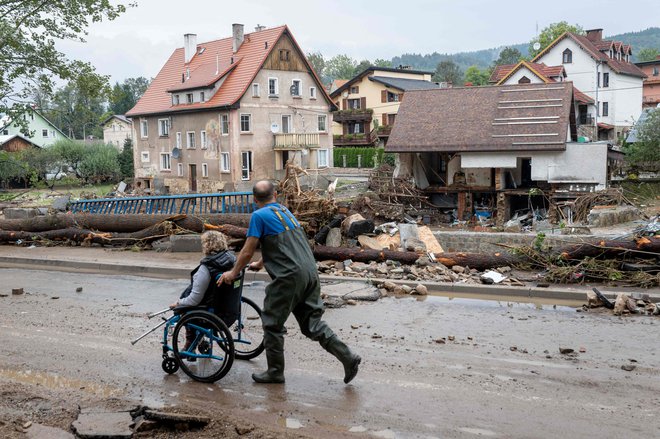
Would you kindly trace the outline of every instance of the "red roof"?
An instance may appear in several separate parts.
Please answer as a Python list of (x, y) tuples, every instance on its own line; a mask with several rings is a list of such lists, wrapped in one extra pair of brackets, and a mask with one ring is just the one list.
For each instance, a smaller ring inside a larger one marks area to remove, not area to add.
[(546, 82), (551, 81), (551, 78), (559, 76), (565, 76), (564, 66), (548, 66), (543, 63), (534, 63), (526, 61), (522, 61), (517, 64), (496, 66), (489, 80), (492, 83), (500, 83), (505, 78), (520, 68), (525, 67), (539, 74), (539, 77)]
[[(126, 115), (131, 116), (165, 113), (173, 111), (206, 109), (231, 106), (236, 104), (245, 93), (280, 37), (285, 33), (289, 35), (295, 46), (299, 49), (287, 26), (286, 25), (245, 34), (243, 42), (236, 53), (232, 53), (232, 37), (197, 44), (196, 53), (187, 65), (184, 61), (184, 48), (176, 48), (172, 54), (138, 102)], [(169, 91), (177, 91), (212, 85), (223, 76), (227, 77), (216, 93), (207, 102), (173, 106)], [(190, 69), (190, 79), (182, 83), (182, 75), (186, 76), (186, 68)], [(320, 92), (331, 102), (323, 86)], [(321, 85), (320, 81), (310, 66), (311, 73)]]
[(588, 104), (594, 104), (595, 100), (590, 97), (576, 88), (574, 86), (574, 96), (575, 100), (579, 103)]

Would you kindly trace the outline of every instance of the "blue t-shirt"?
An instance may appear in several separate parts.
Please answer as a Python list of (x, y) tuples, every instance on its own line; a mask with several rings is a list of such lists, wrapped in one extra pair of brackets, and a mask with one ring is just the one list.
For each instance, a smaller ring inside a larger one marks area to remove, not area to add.
[(278, 235), (286, 230), (280, 219), (271, 207), (277, 209), (289, 228), (295, 228), (300, 226), (287, 208), (278, 203), (270, 203), (252, 213), (251, 219), (247, 233), (247, 237), (255, 237), (260, 239), (266, 236), (274, 235)]

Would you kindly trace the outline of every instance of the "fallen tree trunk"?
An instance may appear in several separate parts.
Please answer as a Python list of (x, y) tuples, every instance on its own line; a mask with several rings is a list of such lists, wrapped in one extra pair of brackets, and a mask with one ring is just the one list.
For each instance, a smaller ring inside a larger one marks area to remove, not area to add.
[(660, 256), (660, 237), (642, 237), (635, 240), (623, 241), (625, 240), (609, 241), (601, 240), (565, 246), (557, 250), (557, 255), (564, 260), (580, 260), (586, 257), (611, 256), (615, 256), (627, 252), (641, 256), (645, 254)]
[(120, 215), (77, 213), (75, 214), (63, 214), (40, 216), (27, 219), (13, 220), (0, 220), (0, 230), (34, 232), (73, 228), (78, 228), (111, 232), (129, 233), (139, 231), (167, 220), (175, 221), (181, 228), (200, 233), (204, 230), (204, 224), (223, 225), (231, 225), (246, 228), (249, 224), (250, 214), (224, 214), (190, 215), (185, 214), (169, 215), (125, 214)]

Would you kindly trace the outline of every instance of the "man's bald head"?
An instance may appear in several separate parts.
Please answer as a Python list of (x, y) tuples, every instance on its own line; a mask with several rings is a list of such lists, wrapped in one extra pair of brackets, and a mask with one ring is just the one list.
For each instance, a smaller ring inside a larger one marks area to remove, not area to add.
[(253, 190), (253, 195), (256, 201), (261, 203), (265, 203), (275, 199), (275, 189), (274, 185), (271, 181), (267, 180), (262, 180), (254, 184)]

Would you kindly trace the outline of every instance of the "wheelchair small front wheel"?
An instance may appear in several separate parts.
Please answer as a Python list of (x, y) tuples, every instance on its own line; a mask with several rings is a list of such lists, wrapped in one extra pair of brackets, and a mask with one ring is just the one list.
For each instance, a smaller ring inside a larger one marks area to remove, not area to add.
[(170, 357), (168, 357), (163, 359), (162, 363), (162, 367), (163, 371), (169, 374), (173, 374), (177, 372), (179, 369), (179, 363), (176, 358)]
[(174, 356), (178, 362), (181, 370), (193, 379), (197, 381), (210, 383), (218, 380), (225, 376), (231, 368), (234, 358), (234, 346), (231, 333), (225, 324), (214, 314), (204, 311), (193, 311), (183, 315), (175, 327), (172, 337), (172, 345)]

